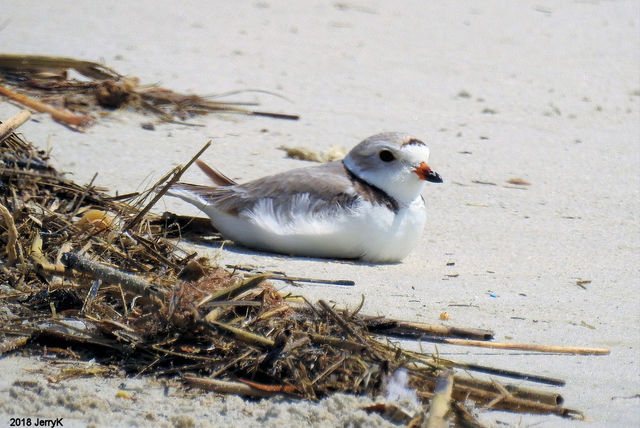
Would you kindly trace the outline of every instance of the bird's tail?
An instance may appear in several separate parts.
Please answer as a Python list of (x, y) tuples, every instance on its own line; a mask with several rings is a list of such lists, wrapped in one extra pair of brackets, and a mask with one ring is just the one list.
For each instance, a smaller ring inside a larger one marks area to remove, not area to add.
[(211, 167), (204, 162), (198, 159), (196, 162), (197, 166), (216, 184), (220, 186), (228, 186), (236, 184), (236, 182), (215, 169)]
[(206, 197), (222, 187), (231, 186), (237, 183), (226, 176), (208, 165), (204, 162), (200, 160), (195, 160), (198, 167), (218, 186), (214, 187), (184, 183), (174, 183), (166, 193), (167, 195), (180, 198), (187, 202), (192, 204), (201, 210), (206, 212), (205, 207), (209, 205), (210, 201)]
[(205, 195), (211, 191), (212, 187), (179, 182), (172, 185), (166, 193), (167, 195), (180, 198), (189, 203), (204, 211), (204, 209), (209, 203), (205, 197)]

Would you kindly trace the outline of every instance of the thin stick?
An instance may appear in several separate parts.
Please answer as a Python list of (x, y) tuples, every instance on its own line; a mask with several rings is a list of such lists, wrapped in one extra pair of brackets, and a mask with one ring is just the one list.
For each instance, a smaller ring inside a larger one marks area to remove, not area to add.
[(247, 290), (257, 286), (270, 277), (267, 275), (257, 275), (247, 278), (243, 281), (225, 288), (219, 290), (207, 296), (197, 303), (196, 307), (199, 307), (210, 301), (214, 301), (223, 298), (227, 300)]
[(75, 204), (75, 208), (72, 213), (70, 217), (74, 217), (80, 209), (82, 204), (84, 201), (86, 197), (93, 189), (92, 187), (94, 182), (97, 177), (98, 173), (96, 172), (95, 172), (90, 181), (88, 185), (86, 185), (80, 196), (80, 197)]
[(298, 115), (276, 113), (260, 111), (250, 110), (238, 107), (234, 107), (226, 103), (205, 102), (197, 105), (199, 107), (210, 110), (215, 111), (222, 111), (225, 113), (237, 113), (249, 115), (266, 117), (278, 119), (293, 120), (299, 120), (300, 116)]
[(473, 378), (458, 376), (454, 376), (454, 386), (461, 386), (483, 390), (496, 394), (505, 393), (501, 390), (504, 389), (509, 393), (508, 395), (521, 399), (535, 401), (554, 406), (560, 405), (564, 402), (564, 398), (559, 393), (523, 387), (509, 384), (505, 386), (500, 384), (493, 379), (489, 381)]
[(250, 114), (256, 116), (260, 116), (279, 119), (295, 120), (299, 120), (299, 115), (283, 114), (258, 111), (251, 111)]
[(144, 247), (148, 251), (148, 255), (154, 258), (163, 264), (174, 269), (180, 267), (173, 262), (163, 255), (153, 246), (153, 242), (148, 239), (141, 236), (135, 233), (128, 233), (136, 242)]
[(256, 322), (262, 321), (280, 314), (283, 312), (286, 312), (292, 309), (291, 307), (285, 304), (263, 313), (257, 317), (247, 323), (247, 325), (250, 325), (255, 323)]
[(426, 355), (419, 353), (403, 350), (402, 353), (406, 356), (430, 367), (449, 367), (447, 368), (457, 367), (468, 370), (516, 379), (540, 383), (557, 386), (565, 386), (565, 381), (561, 379), (547, 377), (528, 373), (497, 368), (486, 366), (443, 359), (439, 357), (430, 354)]
[[(100, 279), (96, 279), (93, 283), (88, 292), (86, 296), (81, 309), (80, 314), (84, 315), (91, 306), (98, 292), (100, 286), (102, 282)], [(126, 312), (126, 301), (124, 306)], [(119, 287), (121, 291), (121, 293), (123, 288)]]
[(8, 136), (24, 123), (31, 117), (31, 113), (27, 110), (22, 110), (3, 123), (0, 123), (0, 143), (4, 141)]
[(537, 352), (588, 355), (608, 355), (611, 351), (606, 348), (572, 347), (548, 345), (544, 345), (521, 343), (487, 342), (475, 340), (457, 339), (430, 337), (423, 337), (422, 339), (430, 342), (441, 343), (464, 346), (469, 346), (496, 349), (515, 350)]
[[(270, 279), (286, 281), (291, 281), (313, 283), (327, 284), (331, 285), (354, 286), (355, 282), (351, 280), (333, 280), (321, 279), (305, 277), (289, 276), (281, 272), (265, 271), (267, 272), (260, 271), (259, 273), (269, 274), (271, 275)], [(226, 265), (227, 268), (251, 272), (257, 271), (254, 267), (249, 266), (237, 265)], [(205, 219), (208, 221), (210, 219)]]
[(470, 363), (465, 363), (449, 361), (438, 359), (438, 362), (448, 367), (457, 367), (472, 371), (516, 379), (556, 386), (565, 386), (566, 382), (562, 379), (555, 378), (510, 370), (491, 367)]
[(274, 385), (264, 384), (243, 379), (237, 377), (237, 381), (248, 385), (260, 390), (271, 392), (287, 394), (292, 394), (296, 392), (296, 388), (292, 385)]
[(125, 289), (135, 294), (148, 296), (153, 295), (157, 295), (161, 293), (159, 287), (140, 278), (132, 274), (126, 273), (105, 265), (92, 261), (85, 257), (72, 252), (68, 252), (63, 254), (61, 261), (67, 268), (76, 270), (96, 278), (99, 278), (107, 282), (119, 284)]
[(210, 378), (215, 378), (225, 372), (231, 367), (238, 363), (238, 362), (244, 360), (255, 350), (251, 349), (250, 350), (242, 354), (236, 358), (225, 364), (221, 367), (217, 368), (215, 372), (211, 374)]
[(346, 358), (347, 357), (343, 355), (340, 359), (328, 367), (322, 372), (314, 379), (311, 381), (311, 385), (315, 384), (319, 381), (323, 379), (334, 371), (341, 365), (342, 365)]
[(206, 390), (214, 391), (222, 393), (235, 394), (256, 397), (270, 397), (278, 394), (276, 393), (262, 390), (241, 382), (224, 381), (215, 379), (186, 376), (183, 379), (193, 386)]
[(9, 211), (4, 205), (0, 203), (0, 213), (4, 220), (6, 224), (8, 236), (6, 248), (7, 254), (7, 265), (12, 266), (16, 261), (18, 257), (17, 254), (17, 242), (18, 232), (15, 225), (13, 217)]
[(172, 185), (176, 183), (184, 173), (202, 154), (211, 144), (211, 141), (208, 141), (186, 165), (178, 170), (165, 186), (158, 192), (156, 194), (148, 204), (130, 221), (123, 227), (123, 232), (124, 232), (132, 228), (140, 222), (144, 216), (169, 189)]
[(324, 344), (342, 349), (347, 350), (351, 352), (359, 354), (363, 352), (367, 349), (367, 345), (344, 339), (338, 337), (328, 336), (313, 333), (309, 333), (309, 337), (313, 343)]
[(351, 280), (331, 280), (310, 278), (306, 277), (286, 276), (274, 273), (270, 277), (270, 279), (276, 280), (296, 282), (314, 283), (345, 286), (354, 286), (355, 282)]
[[(151, 345), (151, 349), (155, 351), (163, 353), (163, 354), (175, 356), (186, 359), (190, 359), (200, 361), (206, 361), (212, 364), (218, 361), (214, 358), (186, 352), (179, 352), (166, 349), (162, 348), (159, 344), (154, 344), (156, 345)], [(138, 342), (137, 346), (147, 350), (150, 349)]]
[(445, 428), (449, 427), (448, 417), (450, 413), (450, 408), (451, 396), (453, 388), (453, 370), (446, 370), (437, 377), (434, 391), (435, 395), (430, 402), (429, 416), (426, 424), (427, 428)]
[(248, 344), (262, 347), (266, 347), (270, 348), (274, 347), (275, 343), (274, 341), (268, 338), (242, 329), (223, 323), (214, 320), (210, 320), (202, 323), (208, 326), (212, 325), (227, 331), (231, 333), (239, 340)]
[(57, 120), (76, 127), (81, 127), (90, 124), (94, 119), (85, 115), (77, 115), (66, 110), (59, 109), (24, 95), (16, 93), (0, 85), (0, 94), (36, 111), (50, 114), (53, 119)]
[(365, 343), (364, 339), (351, 328), (348, 323), (347, 323), (329, 306), (327, 302), (323, 300), (319, 300), (320, 305), (329, 316), (332, 319), (350, 336), (354, 337), (360, 341), (361, 343)]
[[(579, 411), (556, 405), (548, 404), (543, 402), (519, 398), (513, 395), (505, 396), (499, 393), (482, 389), (475, 388), (465, 385), (454, 385), (452, 393), (453, 398), (461, 402), (468, 400), (474, 401), (478, 405), (482, 405), (494, 401), (493, 406), (494, 409), (499, 409), (540, 414), (553, 414), (574, 419), (583, 419), (584, 417)], [(424, 383), (431, 388), (435, 388), (435, 380), (425, 378)], [(418, 392), (419, 397), (427, 396), (424, 393)], [(502, 400), (494, 400), (498, 397), (502, 397)]]
[(365, 323), (367, 330), (375, 333), (406, 338), (420, 339), (428, 335), (475, 339), (480, 340), (492, 340), (494, 332), (490, 330), (472, 328), (465, 328), (435, 324), (417, 323), (384, 318), (373, 318), (365, 319)]

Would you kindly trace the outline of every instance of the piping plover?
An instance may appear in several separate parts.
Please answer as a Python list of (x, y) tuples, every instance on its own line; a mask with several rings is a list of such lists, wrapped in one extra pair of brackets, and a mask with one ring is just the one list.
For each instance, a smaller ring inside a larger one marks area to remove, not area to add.
[(407, 134), (393, 132), (377, 134), (366, 139), (354, 147), (343, 160), (310, 167), (296, 169), (262, 178), (243, 184), (238, 184), (198, 160), (198, 165), (218, 185), (213, 187), (182, 183), (172, 186), (168, 194), (182, 199), (196, 206), (210, 217), (213, 225), (227, 238), (248, 247), (292, 255), (334, 258), (360, 259), (367, 262), (380, 263), (397, 262), (404, 258), (419, 241), (426, 219), (425, 204), (421, 194), (425, 181), (440, 183), (443, 179), (427, 165), (430, 150), (425, 143)]

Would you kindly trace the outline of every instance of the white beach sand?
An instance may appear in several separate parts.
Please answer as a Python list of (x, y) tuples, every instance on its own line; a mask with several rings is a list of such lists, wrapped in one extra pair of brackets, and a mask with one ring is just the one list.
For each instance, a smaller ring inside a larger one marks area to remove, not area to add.
[[(430, 212), (421, 245), (401, 264), (378, 266), (268, 255), (230, 246), (219, 254), (220, 264), (251, 264), (302, 276), (356, 280), (356, 287), (308, 286), (299, 291), (312, 300), (323, 298), (354, 308), (365, 294), (365, 313), (436, 323), (441, 312), (449, 312), (451, 325), (494, 329), (497, 340), (611, 348), (611, 356), (556, 356), (438, 346), (439, 353), (453, 359), (565, 378), (568, 386), (556, 390), (564, 396), (566, 406), (583, 410), (594, 426), (632, 426), (640, 424), (640, 227), (640, 3), (633, 1), (423, 1), (290, 2), (278, 0), (242, 2), (83, 2), (2, 1), (0, 19), (0, 52), (55, 55), (100, 61), (122, 73), (178, 91), (211, 94), (250, 88), (277, 92), (291, 101), (255, 92), (235, 97), (261, 103), (260, 109), (301, 115), (299, 122), (229, 115), (194, 118), (204, 127), (158, 124), (153, 132), (139, 126), (153, 119), (131, 112), (113, 112), (83, 134), (70, 131), (41, 113), (19, 130), (40, 147), (52, 146), (54, 164), (84, 184), (97, 172), (96, 183), (122, 193), (143, 189), (171, 168), (188, 160), (210, 138), (215, 144), (201, 158), (241, 181), (307, 164), (286, 158), (279, 145), (303, 145), (323, 150), (335, 144), (349, 148), (371, 134), (386, 130), (410, 131), (431, 144), (431, 166), (445, 178), (445, 185), (427, 185), (424, 194)], [(365, 399), (339, 395), (315, 404), (273, 400), (246, 403), (239, 398), (189, 392), (171, 383), (167, 389), (154, 379), (80, 379), (48, 385), (45, 374), (57, 369), (44, 360), (12, 356), (0, 358), (0, 426), (7, 426), (11, 417), (64, 418), (64, 426), (384, 426), (388, 422), (357, 409)], [(485, 411), (481, 419), (493, 425), (582, 426), (553, 416), (524, 416)], [(192, 208), (165, 197), (156, 208), (195, 214)], [(18, 112), (20, 108), (0, 99), (0, 121)], [(194, 167), (184, 180), (204, 184), (207, 178)], [(115, 397), (123, 382), (137, 401)], [(517, 177), (532, 183), (524, 188), (506, 182)], [(218, 248), (197, 247), (202, 254), (214, 255)], [(435, 346), (423, 343), (423, 350), (433, 352)], [(591, 280), (581, 288), (577, 280)]]

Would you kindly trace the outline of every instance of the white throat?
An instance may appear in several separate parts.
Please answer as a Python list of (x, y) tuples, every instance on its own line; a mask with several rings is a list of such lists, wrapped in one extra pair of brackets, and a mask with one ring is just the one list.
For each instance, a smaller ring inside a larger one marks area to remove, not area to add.
[(343, 162), (347, 169), (356, 176), (369, 184), (374, 186), (380, 189), (396, 200), (402, 206), (407, 206), (420, 197), (425, 183), (412, 169), (428, 158), (428, 151), (425, 157), (423, 152), (421, 157), (416, 156), (409, 156), (409, 160), (398, 160), (401, 164), (384, 168), (368, 169), (364, 170), (356, 163), (352, 157), (346, 157)]

